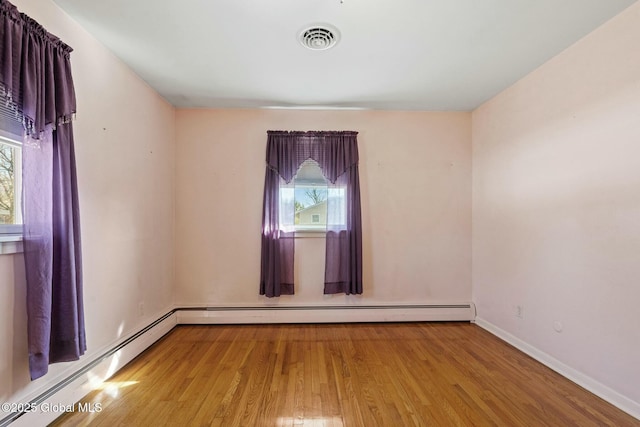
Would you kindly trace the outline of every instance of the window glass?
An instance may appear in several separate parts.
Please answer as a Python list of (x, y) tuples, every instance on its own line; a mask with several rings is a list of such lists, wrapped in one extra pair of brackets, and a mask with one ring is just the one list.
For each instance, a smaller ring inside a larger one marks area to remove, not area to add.
[[(287, 232), (296, 231), (314, 231), (323, 232), (327, 230), (327, 224), (340, 225), (345, 223), (345, 189), (329, 185), (316, 161), (309, 159), (302, 164), (294, 178), (290, 183), (280, 182), (280, 210), (280, 229)], [(293, 218), (289, 217), (293, 211)], [(329, 212), (328, 208), (329, 204), (331, 208)]]
[(19, 167), (17, 160), (20, 158), (20, 148), (6, 143), (0, 138), (0, 224), (21, 224), (20, 211), (20, 197), (21, 189), (17, 174)]
[(21, 202), (22, 188), (21, 181), (22, 175), (21, 168), (22, 164), (21, 157), (21, 151), (22, 125), (7, 105), (4, 99), (0, 99), (0, 234), (15, 233), (20, 233), (22, 221), (21, 214)]
[(314, 160), (308, 159), (301, 166), (294, 179), (295, 229), (309, 231), (318, 230), (322, 231), (326, 230), (327, 218), (327, 203), (328, 191), (327, 182), (318, 164)]

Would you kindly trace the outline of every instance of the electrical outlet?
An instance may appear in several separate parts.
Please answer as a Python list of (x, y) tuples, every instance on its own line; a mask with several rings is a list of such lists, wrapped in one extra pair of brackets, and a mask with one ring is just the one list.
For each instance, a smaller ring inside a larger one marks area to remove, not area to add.
[(144, 306), (144, 302), (140, 302), (138, 308), (139, 315), (140, 317), (144, 316), (145, 312)]

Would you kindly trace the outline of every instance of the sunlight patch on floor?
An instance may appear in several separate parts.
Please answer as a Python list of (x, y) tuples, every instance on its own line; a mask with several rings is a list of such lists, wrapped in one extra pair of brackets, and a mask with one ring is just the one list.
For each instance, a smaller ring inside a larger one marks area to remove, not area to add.
[(341, 427), (344, 425), (343, 422), (342, 417), (338, 416), (333, 417), (281, 417), (277, 418), (275, 425), (279, 427), (292, 426), (326, 427)]

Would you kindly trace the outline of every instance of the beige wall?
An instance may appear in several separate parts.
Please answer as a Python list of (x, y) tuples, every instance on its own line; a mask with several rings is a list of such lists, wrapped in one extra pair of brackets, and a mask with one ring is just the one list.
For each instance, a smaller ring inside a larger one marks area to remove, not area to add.
[[(176, 219), (176, 296), (178, 305), (199, 305), (340, 304), (460, 302), (469, 302), (471, 297), (470, 268), (470, 113), (420, 113), (398, 112), (264, 110), (179, 110), (177, 114)], [(270, 129), (303, 130), (354, 130), (359, 132), (360, 172), (363, 211), (364, 295), (360, 297), (323, 296), (324, 240), (316, 238), (298, 239), (296, 243), (296, 295), (270, 300), (259, 296), (260, 234), (265, 162), (266, 132)]]
[[(85, 279), (84, 283), (88, 352), (83, 361), (115, 342), (118, 338), (137, 330), (166, 312), (172, 305), (173, 261), (173, 164), (175, 133), (174, 109), (49, 0), (12, 0), (18, 8), (35, 19), (74, 48), (71, 56), (78, 104), (77, 119), (74, 123), (81, 209), (81, 220)], [(55, 382), (56, 376), (74, 368), (74, 363), (52, 365), (49, 374), (38, 381), (30, 382), (27, 366), (24, 272), (22, 255), (0, 255), (0, 402), (21, 402), (19, 397)], [(144, 316), (139, 313), (139, 303), (144, 303)]]
[[(632, 400), (640, 408), (640, 331), (638, 320), (638, 303), (640, 297), (640, 111), (640, 4), (636, 4), (513, 86), (473, 112), (473, 295), (479, 317)], [(522, 319), (516, 317), (514, 308), (519, 305), (524, 309)], [(553, 322), (561, 322), (563, 330), (556, 333)]]

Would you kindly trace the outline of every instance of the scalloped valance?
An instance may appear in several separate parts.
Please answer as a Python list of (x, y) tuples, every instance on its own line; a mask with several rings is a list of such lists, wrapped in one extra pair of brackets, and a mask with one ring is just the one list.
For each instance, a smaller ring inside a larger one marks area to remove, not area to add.
[(328, 180), (333, 183), (352, 166), (358, 164), (357, 136), (358, 132), (352, 131), (268, 131), (267, 150), (267, 165), (275, 171), (287, 182), (291, 181), (302, 163), (310, 158), (317, 162)]
[(60, 124), (70, 122), (76, 111), (76, 101), (70, 63), (70, 55), (72, 48), (47, 31), (37, 22), (23, 13), (19, 12), (15, 6), (6, 0), (0, 0), (0, 74), (0, 91), (18, 118), (23, 124), (27, 133), (34, 139), (38, 139), (48, 126), (55, 128)]

